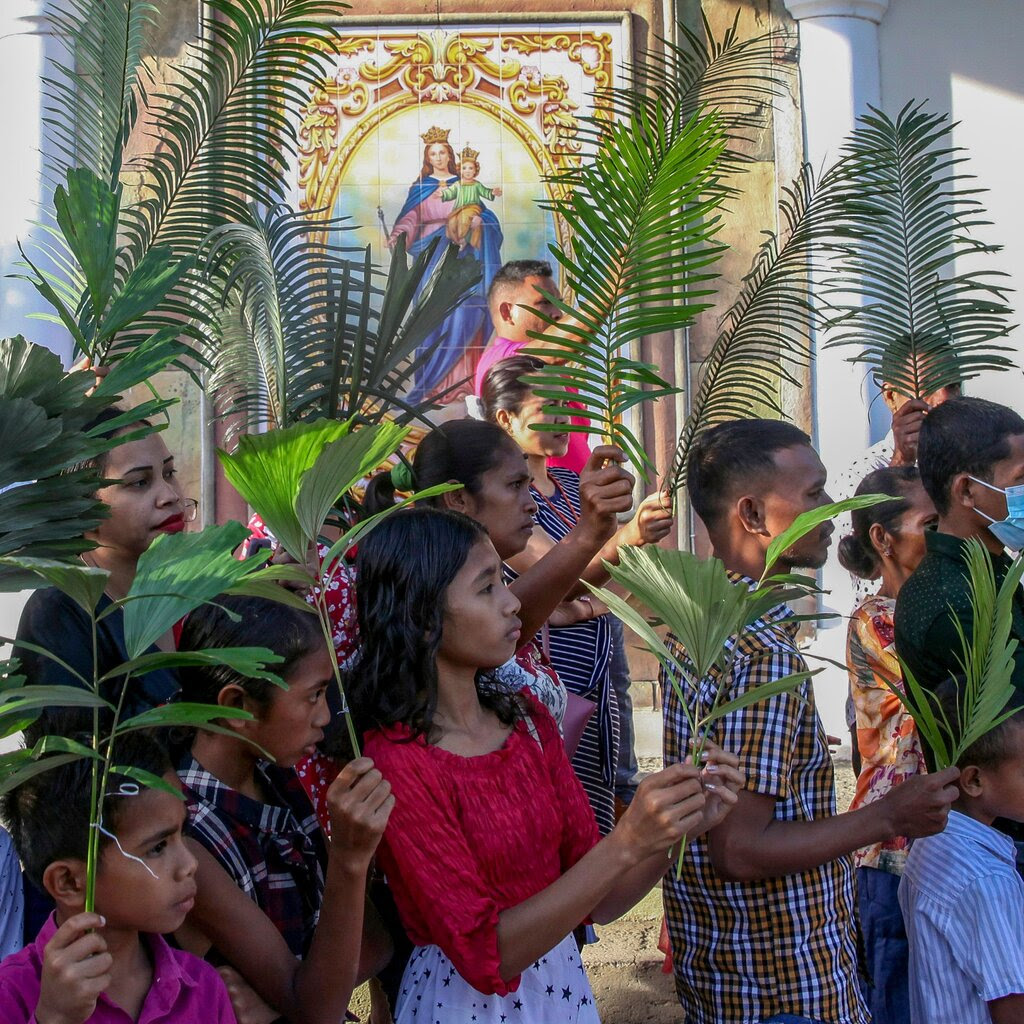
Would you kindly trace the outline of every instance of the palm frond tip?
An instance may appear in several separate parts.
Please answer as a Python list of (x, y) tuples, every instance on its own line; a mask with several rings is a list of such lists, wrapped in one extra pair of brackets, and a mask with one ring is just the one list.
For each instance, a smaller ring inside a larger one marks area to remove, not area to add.
[(964, 186), (971, 177), (963, 172), (964, 151), (949, 144), (949, 115), (926, 112), (922, 104), (908, 103), (894, 121), (874, 107), (864, 116), (846, 144), (836, 168), (838, 215), (834, 229), (840, 241), (836, 275), (828, 282), (827, 294), (858, 293), (858, 304), (838, 304), (828, 344), (856, 348), (850, 360), (866, 364), (878, 384), (889, 384), (910, 397), (923, 398), (946, 385), (968, 380), (984, 371), (1012, 369), (1011, 346), (1000, 342), (1013, 328), (1002, 273), (985, 269), (962, 270), (962, 261), (989, 257), (1000, 248), (981, 242), (972, 232), (989, 224), (979, 197), (983, 189)]

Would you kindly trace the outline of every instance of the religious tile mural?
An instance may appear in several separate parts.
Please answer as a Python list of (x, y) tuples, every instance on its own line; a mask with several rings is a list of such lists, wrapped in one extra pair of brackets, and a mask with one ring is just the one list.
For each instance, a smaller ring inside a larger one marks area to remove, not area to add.
[[(484, 276), (474, 294), (442, 325), (440, 345), (418, 375), (411, 397), (432, 396), (471, 374), (491, 332), (485, 297), (491, 278), (510, 259), (549, 258), (548, 245), (559, 240), (564, 229), (542, 205), (556, 187), (544, 178), (579, 163), (584, 145), (579, 133), (581, 118), (600, 114), (594, 92), (618, 82), (630, 42), (624, 19), (506, 25), (482, 23), (364, 27), (343, 24), (332, 51), (335, 72), (312, 96), (299, 130), (301, 155), (295, 173), (298, 207), (324, 216), (347, 216), (359, 229), (345, 241), (371, 246), (376, 262), (385, 267), (397, 237), (404, 235), (408, 251), (414, 255), (440, 237), (481, 261)], [(468, 387), (448, 397), (459, 400)]]

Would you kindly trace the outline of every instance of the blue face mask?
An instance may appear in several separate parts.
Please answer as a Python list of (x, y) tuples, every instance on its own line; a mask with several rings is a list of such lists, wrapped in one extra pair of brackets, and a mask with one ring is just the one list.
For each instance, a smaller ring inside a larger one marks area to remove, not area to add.
[(1000, 492), (1005, 496), (1007, 505), (1007, 517), (1002, 520), (995, 520), (979, 509), (974, 509), (989, 522), (988, 529), (1004, 547), (1015, 552), (1024, 550), (1024, 484), (1002, 489), (970, 475), (971, 480), (991, 490)]

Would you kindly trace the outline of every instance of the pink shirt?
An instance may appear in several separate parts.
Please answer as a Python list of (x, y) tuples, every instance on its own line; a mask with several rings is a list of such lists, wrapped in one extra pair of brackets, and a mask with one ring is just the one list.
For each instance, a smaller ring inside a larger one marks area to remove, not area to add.
[[(479, 397), (483, 381), (489, 369), (497, 362), (515, 356), (524, 348), (529, 346), (529, 342), (515, 342), (504, 338), (496, 337), (484, 351), (477, 366), (474, 384), (474, 393)], [(587, 439), (588, 435), (580, 432), (571, 432), (569, 436), (569, 446), (565, 456), (548, 460), (548, 465), (570, 469), (577, 473), (581, 473), (590, 455), (590, 449)], [(585, 425), (590, 421), (579, 417), (571, 417), (572, 423)]]
[[(151, 934), (143, 937), (148, 941), (154, 968), (153, 982), (136, 1021), (104, 994), (100, 995), (94, 1012), (83, 1024), (228, 1024), (235, 1024), (236, 1019), (223, 981), (213, 967), (189, 953), (172, 949), (161, 936)], [(5, 1024), (36, 1024), (35, 1011), (39, 999), (41, 974), (45, 947), (58, 929), (52, 914), (32, 944), (0, 962), (0, 1020)]]

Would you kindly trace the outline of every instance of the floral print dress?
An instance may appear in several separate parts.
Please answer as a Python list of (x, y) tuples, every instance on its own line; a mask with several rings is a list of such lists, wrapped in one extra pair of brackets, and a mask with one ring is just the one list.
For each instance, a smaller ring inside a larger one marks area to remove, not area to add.
[[(902, 689), (902, 675), (894, 648), (893, 614), (895, 599), (877, 595), (864, 599), (851, 618), (848, 634), (847, 661), (851, 692), (856, 711), (857, 741), (863, 762), (851, 810), (878, 800), (907, 778), (927, 771), (915, 723), (890, 686)], [(898, 875), (902, 873), (910, 843), (904, 836), (856, 850), (855, 866), (875, 868)]]

